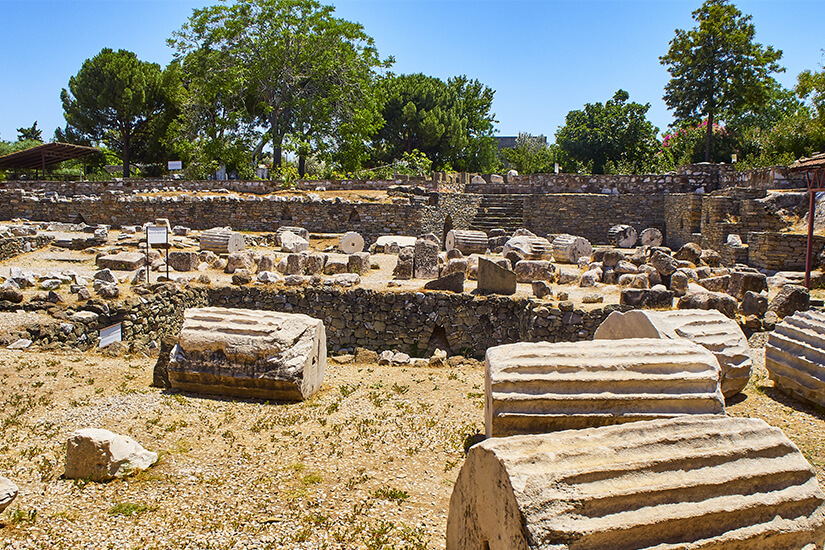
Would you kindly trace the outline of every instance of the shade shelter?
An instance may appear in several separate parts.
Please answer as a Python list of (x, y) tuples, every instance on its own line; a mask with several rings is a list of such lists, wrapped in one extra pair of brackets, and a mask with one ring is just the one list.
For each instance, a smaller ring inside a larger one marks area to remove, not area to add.
[(45, 175), (46, 167), (54, 165), (67, 160), (80, 159), (101, 151), (97, 148), (57, 142), (44, 144), (6, 155), (0, 157), (0, 169), (26, 169), (35, 171)]
[(812, 239), (814, 227), (814, 221), (816, 209), (816, 193), (825, 191), (825, 153), (820, 153), (808, 158), (797, 159), (789, 168), (795, 172), (802, 172), (805, 174), (809, 197), (808, 225), (806, 255), (805, 286), (810, 289), (810, 274), (812, 267), (813, 256), (812, 251)]

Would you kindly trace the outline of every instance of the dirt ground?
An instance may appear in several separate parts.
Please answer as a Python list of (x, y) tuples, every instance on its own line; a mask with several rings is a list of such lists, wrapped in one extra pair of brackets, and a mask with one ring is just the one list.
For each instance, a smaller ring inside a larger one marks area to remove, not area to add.
[[(98, 353), (56, 353), (0, 350), (0, 378), (3, 387), (0, 413), (0, 473), (20, 485), (20, 496), (0, 517), (0, 548), (221, 549), (259, 548), (368, 549), (444, 549), (449, 496), (464, 459), (465, 439), (483, 431), (483, 367), (479, 364), (417, 368), (330, 361), (321, 392), (304, 403), (268, 403), (172, 393), (149, 387), (154, 358), (130, 356), (110, 358)], [(754, 374), (743, 395), (729, 403), (728, 415), (758, 417), (784, 430), (812, 464), (822, 485), (825, 481), (825, 413), (780, 394), (767, 379), (762, 348), (756, 347)], [(67, 434), (83, 427), (99, 427), (130, 436), (160, 455), (159, 464), (134, 477), (102, 484), (62, 479)]]

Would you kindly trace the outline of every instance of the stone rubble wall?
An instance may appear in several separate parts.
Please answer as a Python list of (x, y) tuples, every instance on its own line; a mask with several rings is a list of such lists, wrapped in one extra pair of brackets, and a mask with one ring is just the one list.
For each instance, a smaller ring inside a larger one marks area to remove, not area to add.
[(203, 287), (182, 289), (170, 284), (155, 285), (156, 294), (145, 299), (131, 298), (118, 304), (110, 303), (103, 312), (100, 303), (85, 307), (100, 314), (98, 319), (87, 323), (73, 321), (54, 304), (33, 302), (7, 305), (10, 310), (50, 311), (55, 318), (55, 323), (29, 327), (29, 333), (11, 336), (32, 339), (40, 344), (67, 343), (80, 349), (98, 345), (100, 329), (121, 322), (123, 340), (149, 339), (159, 341), (163, 336), (180, 332), (184, 308), (209, 306), (247, 308), (306, 314), (324, 322), (329, 350), (333, 352), (358, 347), (375, 350), (393, 349), (414, 355), (424, 355), (438, 347), (449, 347), (447, 351), (482, 358), (487, 348), (497, 345), (525, 341), (542, 341), (555, 342), (589, 340), (603, 320), (613, 311), (626, 308), (613, 305), (587, 311), (579, 310), (563, 312), (553, 305), (532, 300), (493, 296), (480, 298), (467, 294), (404, 292), (380, 292), (364, 289), (342, 290), (313, 287), (283, 289), (260, 287)]
[(4, 238), (0, 239), (0, 261), (8, 259), (46, 246), (54, 240), (54, 237), (45, 235), (38, 235), (34, 236), (27, 236)]
[[(807, 234), (793, 234), (770, 231), (761, 232), (751, 232), (747, 234), (748, 265), (756, 268), (770, 270), (805, 270), (807, 243)], [(818, 263), (816, 259), (825, 247), (825, 237), (814, 235), (812, 250), (814, 261), (814, 268)]]
[(705, 195), (693, 194), (667, 194), (664, 199), (664, 210), (666, 233), (665, 243), (671, 248), (675, 250), (690, 242), (702, 245), (702, 206)]

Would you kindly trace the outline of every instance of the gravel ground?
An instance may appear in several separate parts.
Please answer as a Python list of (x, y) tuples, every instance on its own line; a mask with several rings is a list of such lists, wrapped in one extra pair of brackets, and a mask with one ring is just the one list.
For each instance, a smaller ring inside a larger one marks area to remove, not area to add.
[[(483, 430), (483, 368), (477, 363), (431, 368), (394, 367), (330, 361), (322, 392), (304, 403), (276, 404), (169, 393), (148, 387), (154, 359), (129, 356), (112, 358), (97, 354), (0, 351), (0, 376), (3, 388), (0, 415), (0, 475), (13, 479), (22, 489), (16, 501), (0, 517), (2, 548), (220, 549), (265, 548), (390, 549), (443, 548), (449, 498), (464, 456), (464, 439)], [(814, 466), (821, 484), (825, 484), (825, 414), (782, 395), (767, 379), (759, 337), (752, 339), (756, 369), (743, 397), (729, 403), (728, 414), (761, 418), (785, 431)], [(66, 437), (72, 430), (96, 426), (129, 435), (162, 457), (156, 466), (131, 478), (102, 484), (62, 479)]]

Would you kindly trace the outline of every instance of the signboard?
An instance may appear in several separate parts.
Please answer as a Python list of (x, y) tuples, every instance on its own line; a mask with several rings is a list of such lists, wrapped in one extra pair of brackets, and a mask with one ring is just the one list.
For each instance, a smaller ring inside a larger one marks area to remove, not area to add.
[(168, 161), (168, 170), (182, 170), (182, 161)]
[(149, 245), (158, 244), (164, 244), (168, 243), (168, 228), (165, 226), (155, 226), (149, 225), (146, 230), (147, 236), (147, 242)]
[(121, 323), (119, 323), (100, 330), (100, 340), (99, 347), (103, 348), (113, 343), (122, 341)]

